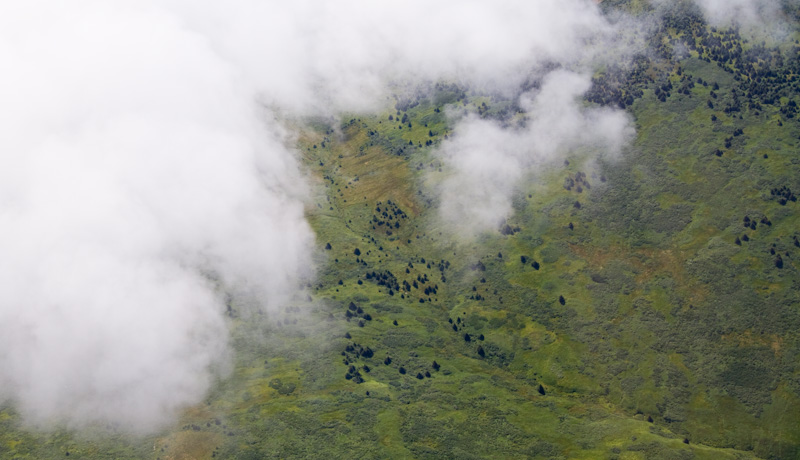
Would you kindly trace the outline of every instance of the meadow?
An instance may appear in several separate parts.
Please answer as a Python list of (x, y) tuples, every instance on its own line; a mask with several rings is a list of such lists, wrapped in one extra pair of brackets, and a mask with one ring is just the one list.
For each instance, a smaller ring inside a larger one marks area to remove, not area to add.
[[(0, 458), (382, 458), (731, 459), (800, 457), (800, 284), (800, 220), (793, 191), (800, 191), (797, 117), (799, 44), (756, 44), (745, 41), (735, 29), (715, 29), (688, 13), (679, 11), (650, 37), (664, 52), (640, 59), (635, 66), (598, 72), (584, 103), (623, 106), (635, 123), (636, 137), (617, 159), (594, 161), (587, 150), (566, 151), (564, 161), (532, 172), (516, 191), (513, 215), (494, 231), (469, 239), (440, 223), (437, 187), (452, 172), (437, 154), (437, 147), (454, 132), (447, 110), (465, 110), (485, 118), (508, 120), (518, 116), (513, 101), (440, 82), (418, 97), (393, 101), (383, 111), (292, 121), (303, 163), (315, 184), (306, 214), (317, 236), (317, 274), (281, 310), (267, 313), (248, 307), (248, 298), (232, 298), (229, 321), (236, 353), (233, 374), (219, 381), (202, 405), (188, 409), (177, 426), (156, 435), (135, 439), (101, 430), (96, 434), (61, 429), (45, 434), (23, 428), (12, 406), (0, 410)], [(689, 51), (680, 57), (671, 51), (680, 43)]]

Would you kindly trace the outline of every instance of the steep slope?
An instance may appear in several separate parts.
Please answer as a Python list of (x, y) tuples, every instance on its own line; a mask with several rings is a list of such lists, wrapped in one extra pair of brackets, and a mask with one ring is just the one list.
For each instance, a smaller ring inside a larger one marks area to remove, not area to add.
[(439, 85), (423, 98), (400, 102), (378, 114), (346, 114), (337, 118), (294, 121), (305, 166), (318, 183), (307, 213), (318, 242), (318, 275), (278, 312), (260, 312), (244, 297), (232, 297), (229, 313), (236, 355), (232, 376), (219, 382), (203, 406), (189, 410), (174, 431), (145, 439), (89, 438), (66, 431), (44, 436), (21, 430), (12, 408), (0, 411), (0, 454), (5, 458), (103, 458), (325, 458), (349, 456), (363, 458), (797, 458), (800, 454), (800, 296), (798, 283), (800, 223), (794, 191), (800, 191), (796, 109), (800, 52), (798, 43), (755, 44), (732, 29), (712, 28), (690, 10), (677, 10), (650, 37), (655, 54), (639, 56), (631, 66), (598, 72), (585, 104), (624, 106), (635, 122), (637, 137), (618, 160), (598, 161), (584, 148), (565, 153), (564, 161), (533, 172), (515, 193), (513, 216), (490, 233), (468, 238), (438, 219), (439, 185), (454, 172), (436, 149), (455, 132), (446, 111), (455, 108), (496, 120), (519, 121), (515, 102), (453, 85)]

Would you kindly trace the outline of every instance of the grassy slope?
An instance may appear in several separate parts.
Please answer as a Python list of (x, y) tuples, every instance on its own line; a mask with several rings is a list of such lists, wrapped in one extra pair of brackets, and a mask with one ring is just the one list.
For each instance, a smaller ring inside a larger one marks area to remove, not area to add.
[[(791, 239), (798, 233), (797, 203), (779, 204), (768, 190), (785, 185), (798, 190), (796, 148), (799, 131), (794, 120), (779, 126), (777, 106), (730, 115), (708, 107), (710, 88), (697, 84), (688, 95), (675, 93), (661, 103), (650, 88), (631, 107), (639, 136), (622, 158), (611, 164), (587, 163), (580, 152), (521, 186), (509, 225), (520, 229), (512, 235), (494, 234), (465, 242), (436, 226), (434, 186), (446, 174), (425, 141), (440, 142), (449, 129), (439, 107), (464, 102), (444, 91), (402, 113), (410, 118), (402, 125), (395, 110), (373, 115), (350, 115), (337, 122), (318, 121), (301, 130), (299, 143), (306, 165), (319, 183), (308, 216), (318, 236), (320, 271), (315, 283), (277, 314), (253, 316), (240, 300), (232, 325), (237, 356), (233, 376), (218, 385), (205, 404), (188, 411), (176, 429), (149, 439), (88, 438), (64, 432), (40, 436), (20, 430), (10, 408), (0, 413), (0, 457), (9, 458), (105, 458), (260, 458), (268, 457), (457, 458), (793, 458), (800, 444), (800, 399), (798, 389), (797, 248)], [(686, 73), (720, 85), (718, 100), (728, 98), (733, 79), (717, 66), (691, 57), (679, 63)], [(400, 283), (428, 278), (408, 291), (377, 283), (366, 274), (388, 272)], [(565, 190), (564, 180), (583, 171), (592, 188)], [(466, 107), (502, 109), (502, 101), (472, 96)], [(743, 131), (719, 157), (713, 153), (740, 127)], [(772, 223), (744, 229), (743, 216)], [(785, 262), (782, 270), (774, 266), (773, 243)], [(677, 88), (681, 78), (673, 69), (668, 75)], [(346, 317), (350, 301), (362, 309)], [(734, 244), (745, 233), (750, 241)], [(436, 293), (421, 292), (435, 284)]]

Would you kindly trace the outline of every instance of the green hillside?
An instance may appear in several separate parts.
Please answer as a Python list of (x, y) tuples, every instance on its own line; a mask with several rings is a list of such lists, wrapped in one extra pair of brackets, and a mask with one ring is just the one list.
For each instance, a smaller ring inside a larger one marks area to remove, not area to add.
[(61, 430), (47, 435), (23, 429), (12, 407), (0, 412), (0, 458), (339, 458), (800, 459), (800, 250), (800, 166), (797, 104), (800, 100), (800, 44), (793, 40), (757, 43), (734, 28), (712, 27), (690, 8), (675, 8), (649, 38), (651, 52), (639, 55), (630, 66), (598, 70), (584, 104), (623, 107), (633, 118), (637, 136), (617, 160), (591, 161), (588, 150), (569, 152), (565, 161), (530, 176), (514, 196), (514, 214), (493, 232), (468, 239), (439, 221), (437, 187), (451, 172), (435, 151), (452, 132), (446, 109), (459, 106), (486, 118), (509, 121), (518, 115), (513, 101), (443, 82), (418, 99), (400, 101), (378, 113), (343, 114), (337, 118), (294, 121), (298, 148), (316, 187), (306, 214), (318, 238), (317, 276), (278, 313), (255, 313), (244, 298), (233, 298), (229, 317), (236, 354), (233, 375), (219, 382), (204, 404), (187, 411), (172, 430), (142, 439)]

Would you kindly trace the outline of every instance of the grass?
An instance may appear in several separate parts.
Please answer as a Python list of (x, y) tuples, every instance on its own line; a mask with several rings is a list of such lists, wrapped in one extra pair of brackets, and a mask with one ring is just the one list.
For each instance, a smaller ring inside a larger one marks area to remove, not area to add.
[[(64, 429), (51, 433), (27, 432), (11, 407), (0, 410), (0, 458), (37, 458), (127, 458), (587, 458), (630, 459), (671, 458), (790, 458), (800, 451), (797, 287), (797, 203), (778, 204), (769, 189), (786, 185), (798, 190), (795, 119), (778, 126), (778, 106), (729, 115), (706, 104), (712, 90), (702, 84), (659, 103), (651, 87), (628, 109), (637, 127), (637, 138), (618, 160), (591, 161), (587, 151), (567, 152), (568, 162), (534, 172), (519, 186), (509, 226), (520, 230), (509, 235), (497, 231), (469, 241), (446, 229), (436, 215), (436, 187), (449, 172), (434, 151), (452, 132), (444, 113), (449, 109), (500, 117), (512, 104), (442, 84), (430, 97), (402, 110), (389, 108), (377, 114), (343, 114), (337, 121), (320, 119), (297, 125), (298, 149), (315, 186), (306, 214), (317, 235), (318, 276), (281, 309), (260, 316), (236, 305), (230, 322), (236, 357), (231, 375), (217, 384), (204, 403), (187, 410), (177, 424), (154, 437), (90, 436)], [(694, 56), (679, 62), (684, 72), (720, 85), (718, 100), (727, 100), (736, 83), (731, 74)], [(564, 182), (582, 171), (592, 185), (581, 192), (565, 189)], [(783, 269), (776, 268), (770, 249), (785, 255)], [(681, 80), (673, 64), (666, 76), (677, 87)], [(755, 230), (742, 226), (746, 214), (760, 223)], [(724, 148), (725, 140), (740, 128), (745, 132)], [(750, 241), (734, 243), (745, 233)]]

